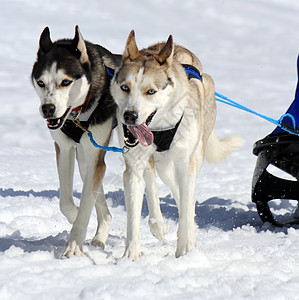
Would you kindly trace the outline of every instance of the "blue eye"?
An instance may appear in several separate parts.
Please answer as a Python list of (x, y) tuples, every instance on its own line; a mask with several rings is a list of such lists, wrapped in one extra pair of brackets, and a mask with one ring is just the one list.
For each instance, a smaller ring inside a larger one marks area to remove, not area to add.
[(157, 92), (153, 89), (150, 89), (145, 93), (148, 95), (153, 95)]
[(127, 92), (131, 91), (130, 90), (128, 86), (126, 85), (121, 85), (120, 87), (122, 91)]
[(37, 82), (38, 86), (42, 88), (45, 87), (45, 83), (41, 80), (38, 80)]
[(61, 86), (64, 87), (68, 86), (73, 82), (70, 80), (64, 80), (61, 82)]

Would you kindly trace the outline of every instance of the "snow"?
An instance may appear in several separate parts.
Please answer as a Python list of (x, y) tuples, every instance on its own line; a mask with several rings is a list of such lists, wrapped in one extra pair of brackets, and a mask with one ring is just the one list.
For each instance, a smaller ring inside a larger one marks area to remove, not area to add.
[[(169, 190), (157, 179), (161, 200), (161, 208), (169, 230), (164, 241), (158, 242), (149, 231), (147, 205), (143, 206), (141, 223), (142, 257), (138, 263), (120, 259), (125, 248), (126, 220), (122, 181), (123, 160), (120, 154), (107, 154), (108, 166), (104, 186), (113, 219), (105, 251), (88, 245), (96, 229), (95, 211), (92, 214), (84, 247), (85, 257), (61, 258), (71, 226), (59, 210), (58, 180), (53, 143), (44, 122), (38, 113), (39, 101), (30, 81), (31, 69), (36, 56), (39, 36), (45, 26), (49, 26), (53, 40), (74, 35), (74, 28), (77, 23), (85, 39), (102, 45), (115, 53), (122, 53), (129, 31), (134, 28), (138, 45), (144, 47), (173, 35), (175, 42), (188, 48), (198, 55), (206, 71), (214, 78), (217, 91), (251, 108), (278, 120), (292, 101), (297, 80), (296, 63), (298, 53), (299, 1), (288, 0), (221, 1), (217, 0), (111, 1), (60, 1), (14, 0), (2, 2), (0, 14), (1, 35), (0, 102), (1, 106), (0, 121), (1, 146), (0, 151), (0, 299), (244, 299), (299, 299), (299, 232), (295, 227), (278, 229), (261, 222), (250, 197), (251, 181), (256, 159), (252, 152), (252, 144), (273, 130), (273, 125), (253, 116), (218, 103), (216, 130), (220, 138), (237, 133), (246, 139), (245, 145), (220, 165), (204, 165), (197, 181), (196, 198), (197, 247), (190, 253), (178, 259), (174, 258), (178, 214)], [(283, 202), (277, 213), (290, 214), (295, 202), (277, 201), (277, 205)], [(78, 204), (82, 187), (77, 170), (74, 182), (74, 195)], [(113, 144), (118, 143), (114, 135)]]

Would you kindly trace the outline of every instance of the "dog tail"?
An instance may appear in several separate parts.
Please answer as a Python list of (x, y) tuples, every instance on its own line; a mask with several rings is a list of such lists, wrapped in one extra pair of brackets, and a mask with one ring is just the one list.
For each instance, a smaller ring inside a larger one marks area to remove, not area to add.
[(227, 157), (235, 150), (239, 148), (244, 144), (244, 140), (241, 137), (237, 136), (232, 136), (219, 140), (214, 130), (213, 130), (207, 142), (205, 152), (205, 159), (210, 163), (218, 163), (225, 159)]

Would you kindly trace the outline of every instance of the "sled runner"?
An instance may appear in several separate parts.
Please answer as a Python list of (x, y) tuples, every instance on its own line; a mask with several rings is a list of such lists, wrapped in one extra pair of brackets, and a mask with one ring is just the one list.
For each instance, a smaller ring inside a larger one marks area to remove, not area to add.
[[(298, 80), (295, 98), (284, 117), (283, 122), (283, 126), (298, 134), (292, 134), (285, 131), (281, 128), (278, 125), (273, 132), (264, 138), (255, 143), (253, 149), (253, 153), (257, 156), (257, 160), (252, 182), (252, 200), (256, 205), (259, 216), (263, 222), (269, 222), (277, 226), (289, 224), (299, 224), (299, 216), (295, 217), (283, 223), (277, 221), (271, 211), (269, 205), (269, 201), (276, 199), (285, 200), (297, 200), (299, 205), (299, 117), (299, 79)], [(268, 165), (272, 165), (289, 174), (294, 177), (294, 180), (283, 179), (276, 176), (267, 171)], [(299, 76), (299, 55), (297, 61), (297, 71)], [(299, 211), (297, 207), (297, 212)]]

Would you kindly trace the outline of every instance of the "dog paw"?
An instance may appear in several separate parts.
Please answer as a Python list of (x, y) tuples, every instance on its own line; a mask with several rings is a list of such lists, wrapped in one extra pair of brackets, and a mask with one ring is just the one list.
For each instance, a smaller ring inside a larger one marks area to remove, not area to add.
[(165, 235), (167, 231), (167, 227), (164, 221), (160, 222), (153, 218), (150, 218), (148, 222), (149, 224), (150, 230), (154, 237), (161, 241), (163, 240)]
[(177, 258), (186, 254), (192, 250), (196, 245), (196, 243), (191, 241), (185, 245), (178, 245), (175, 253), (175, 257)]
[(98, 229), (94, 237), (91, 242), (92, 245), (104, 249), (105, 245), (106, 242), (109, 234), (110, 220), (109, 218), (109, 221), (106, 222), (101, 224), (102, 225), (98, 226)]
[(192, 250), (196, 245), (195, 226), (190, 225), (189, 227), (185, 228), (184, 229), (186, 230), (182, 230), (182, 228), (179, 227), (178, 234), (177, 247), (175, 255), (177, 258), (181, 256), (186, 254)]
[(103, 242), (101, 238), (98, 234), (92, 239), (91, 243), (93, 246), (98, 247), (104, 250), (105, 246), (105, 242)]
[(82, 247), (78, 245), (76, 241), (72, 241), (67, 243), (66, 249), (63, 255), (64, 256), (68, 258), (70, 258), (72, 256), (84, 256), (83, 252), (82, 251)]
[(135, 244), (136, 243), (131, 243), (130, 245), (126, 247), (123, 257), (123, 258), (127, 258), (135, 262), (139, 261), (141, 257), (140, 247)]

